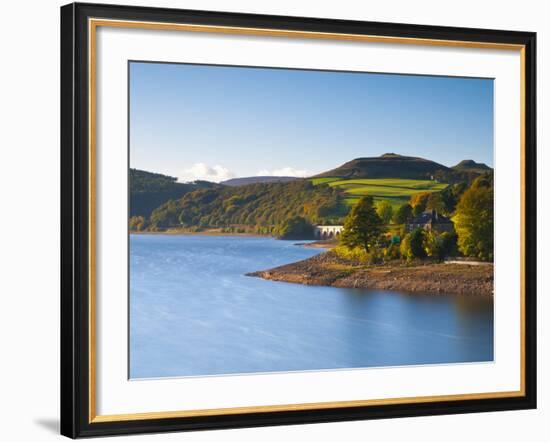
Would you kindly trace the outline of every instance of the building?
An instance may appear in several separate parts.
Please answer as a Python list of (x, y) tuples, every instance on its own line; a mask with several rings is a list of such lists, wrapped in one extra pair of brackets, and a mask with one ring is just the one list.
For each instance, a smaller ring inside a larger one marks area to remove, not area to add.
[(339, 237), (344, 227), (340, 225), (329, 225), (325, 226), (321, 225), (316, 225), (318, 226), (314, 226), (314, 234), (315, 238), (322, 239), (327, 239)]
[(444, 216), (439, 214), (434, 210), (429, 210), (431, 211), (426, 211), (408, 221), (406, 228), (407, 232), (411, 232), (417, 228), (421, 228), (427, 231), (448, 232), (454, 232), (454, 227), (453, 222), (448, 218)]

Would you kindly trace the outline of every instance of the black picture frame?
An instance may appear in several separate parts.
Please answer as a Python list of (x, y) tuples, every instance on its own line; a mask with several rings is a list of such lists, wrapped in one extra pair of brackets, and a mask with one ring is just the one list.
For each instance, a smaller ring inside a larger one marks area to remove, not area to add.
[[(230, 428), (432, 415), (536, 408), (536, 73), (536, 33), (524, 32), (323, 19), (142, 7), (72, 3), (61, 8), (61, 434), (72, 438), (137, 433)], [(335, 33), (520, 45), (524, 47), (524, 80), (525, 84), (524, 119), (524, 230), (525, 234), (524, 273), (525, 310), (524, 357), (525, 388), (523, 396), (349, 407), (204, 416), (94, 422), (90, 422), (89, 323), (89, 267), (90, 245), (88, 239), (90, 189), (88, 175), (90, 160), (87, 148), (89, 135), (88, 64), (88, 19), (93, 18), (170, 23), (179, 23), (263, 29), (275, 29), (324, 33)]]

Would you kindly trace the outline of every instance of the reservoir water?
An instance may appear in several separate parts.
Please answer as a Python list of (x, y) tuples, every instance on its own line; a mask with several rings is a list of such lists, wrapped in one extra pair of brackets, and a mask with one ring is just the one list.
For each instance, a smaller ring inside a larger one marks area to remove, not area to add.
[(387, 291), (308, 286), (246, 277), (245, 273), (269, 268), (307, 258), (323, 251), (296, 246), (294, 241), (280, 241), (269, 238), (247, 237), (152, 235), (130, 235), (130, 378), (215, 375), (266, 372), (392, 366), (419, 364), (493, 361), (493, 298), (480, 296), (411, 294)]

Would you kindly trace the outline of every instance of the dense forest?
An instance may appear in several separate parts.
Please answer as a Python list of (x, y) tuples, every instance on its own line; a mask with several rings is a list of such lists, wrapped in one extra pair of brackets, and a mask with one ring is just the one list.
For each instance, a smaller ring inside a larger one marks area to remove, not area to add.
[(193, 183), (181, 183), (177, 182), (177, 178), (155, 173), (148, 172), (136, 169), (129, 169), (129, 176), (130, 198), (130, 217), (139, 216), (147, 219), (155, 209), (167, 201), (173, 199), (178, 199), (188, 192), (202, 188), (212, 188), (219, 186), (214, 183), (203, 181), (197, 181)]
[(135, 230), (161, 230), (169, 228), (210, 228), (236, 226), (249, 226), (266, 233), (271, 233), (275, 227), (290, 218), (297, 216), (304, 217), (309, 223), (325, 223), (340, 222), (347, 213), (348, 207), (343, 203), (343, 191), (324, 185), (314, 185), (308, 180), (298, 180), (290, 182), (260, 183), (236, 187), (215, 185), (209, 188), (202, 188), (185, 193), (181, 198), (171, 199), (152, 211), (150, 217), (141, 216), (130, 219), (130, 229)]

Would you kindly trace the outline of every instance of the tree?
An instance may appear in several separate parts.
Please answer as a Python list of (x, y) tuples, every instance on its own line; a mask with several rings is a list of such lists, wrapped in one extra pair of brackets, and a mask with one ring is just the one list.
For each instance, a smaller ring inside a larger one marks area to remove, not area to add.
[(484, 174), (479, 176), (474, 180), (473, 181), (471, 185), (472, 188), (476, 188), (481, 187), (490, 188), (494, 187), (494, 175), (491, 173), (486, 173)]
[(341, 237), (342, 244), (349, 248), (363, 247), (367, 253), (374, 246), (379, 242), (385, 230), (382, 220), (374, 208), (373, 198), (369, 196), (363, 196), (352, 209), (345, 220)]
[(430, 193), (427, 199), (426, 204), (426, 210), (435, 210), (439, 213), (443, 213), (445, 210), (445, 202), (440, 192), (432, 192), (434, 193)]
[(445, 208), (444, 213), (449, 214), (454, 212), (459, 199), (463, 192), (467, 189), (468, 185), (464, 182), (460, 182), (449, 186), (440, 192), (439, 193), (443, 201)]
[(413, 212), (415, 216), (416, 216), (425, 211), (427, 206), (428, 200), (431, 194), (430, 192), (422, 192), (411, 195), (410, 200), (410, 204), (413, 208)]
[(438, 233), (434, 231), (425, 232), (424, 241), (424, 245), (427, 255), (442, 262), (446, 257), (455, 253), (456, 251), (456, 234), (449, 232)]
[(493, 260), (493, 255), (494, 215), (493, 211), (494, 197), (493, 188), (487, 180), (473, 181), (471, 187), (463, 193), (456, 207), (456, 214), (453, 220), (458, 237), (458, 245), (459, 249), (464, 255), (474, 257), (485, 260)]
[(405, 260), (410, 261), (416, 258), (426, 258), (426, 253), (424, 247), (425, 233), (423, 229), (417, 228), (405, 236), (401, 243), (400, 250), (402, 258), (407, 259)]
[(425, 206), (421, 204), (419, 204), (413, 207), (413, 215), (416, 217), (422, 214), (425, 210)]
[(382, 200), (384, 201), (381, 201), (377, 204), (376, 209), (377, 213), (382, 220), (382, 221), (385, 225), (390, 224), (393, 214), (393, 209), (391, 205), (388, 201)]
[(399, 207), (397, 211), (395, 212), (394, 217), (394, 223), (399, 224), (404, 224), (412, 217), (413, 213), (413, 209), (411, 205), (407, 203)]
[(313, 238), (313, 227), (305, 218), (298, 216), (294, 216), (285, 220), (277, 227), (276, 231), (278, 239), (308, 239)]
[(129, 230), (132, 231), (139, 231), (143, 230), (146, 226), (146, 222), (144, 217), (142, 216), (134, 216), (129, 219)]
[(391, 243), (388, 247), (384, 249), (384, 256), (385, 260), (389, 261), (399, 259), (401, 255), (400, 254), (400, 245), (396, 243)]
[(457, 236), (455, 232), (443, 232), (441, 235), (443, 242), (443, 253), (446, 255), (443, 257), (451, 256), (455, 256), (458, 254), (457, 243)]
[(166, 202), (155, 209), (149, 218), (148, 230), (160, 230), (171, 227), (188, 228), (199, 226), (204, 228), (227, 227), (233, 225), (245, 225), (253, 228), (257, 226), (268, 227), (277, 226), (287, 219), (299, 215), (312, 223), (325, 224), (327, 219), (334, 219), (336, 224), (340, 224), (350, 208), (343, 203), (343, 191), (324, 184), (313, 186), (307, 179), (288, 182), (258, 183), (234, 187), (225, 185), (189, 191), (179, 199)]

